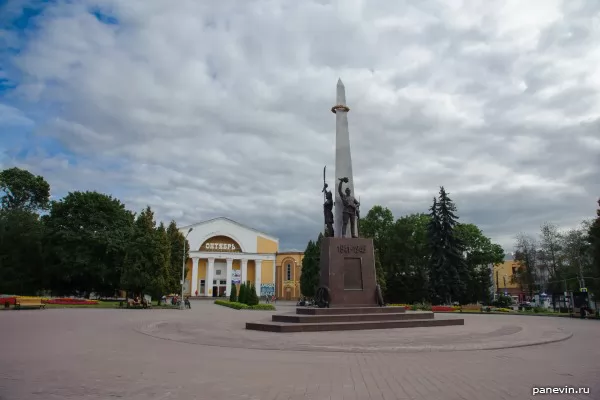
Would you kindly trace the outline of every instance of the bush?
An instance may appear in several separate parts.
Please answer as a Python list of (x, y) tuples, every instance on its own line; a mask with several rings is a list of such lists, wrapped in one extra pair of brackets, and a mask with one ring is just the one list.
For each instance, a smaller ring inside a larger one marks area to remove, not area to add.
[(236, 302), (238, 301), (237, 290), (236, 286), (233, 283), (231, 286), (231, 292), (229, 297), (229, 301), (232, 302)]
[(415, 303), (414, 307), (413, 305), (413, 310), (430, 311), (432, 310), (432, 307), (430, 303), (422, 302), (424, 303)]
[(243, 309), (248, 309), (249, 307), (245, 304), (244, 304), (237, 302), (232, 302), (224, 300), (215, 300), (214, 303), (218, 305), (224, 306), (230, 308), (238, 310)]
[(215, 300), (214, 303), (218, 305), (238, 310), (266, 310), (273, 311), (277, 309), (271, 304), (258, 304), (251, 306), (237, 302), (232, 302), (224, 300)]
[(405, 304), (388, 304), (388, 307), (395, 307), (404, 308), (406, 310), (411, 310), (412, 308), (412, 306)]
[(547, 312), (547, 309), (544, 308), (539, 306), (534, 306), (533, 308), (533, 312), (536, 313), (540, 313)]
[(497, 299), (492, 303), (493, 306), (501, 308), (506, 308), (510, 307), (513, 303), (513, 299), (509, 296), (499, 295)]
[(247, 284), (244, 282), (240, 284), (240, 285), (237, 302), (244, 304), (246, 303), (247, 299), (247, 292), (248, 294), (247, 288)]
[(259, 304), (259, 300), (258, 296), (256, 292), (256, 288), (254, 284), (250, 284), (249, 287), (249, 291), (246, 298), (246, 302), (245, 303), (249, 306), (255, 306)]
[(250, 309), (255, 310), (272, 310), (272, 311), (276, 310), (275, 306), (274, 306), (271, 304), (256, 304), (258, 305), (251, 306)]

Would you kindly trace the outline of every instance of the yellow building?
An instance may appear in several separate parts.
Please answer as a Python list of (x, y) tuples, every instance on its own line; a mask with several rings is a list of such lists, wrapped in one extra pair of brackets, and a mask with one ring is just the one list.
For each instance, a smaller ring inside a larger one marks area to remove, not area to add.
[(289, 300), (298, 300), (301, 296), (300, 287), (301, 265), (302, 267), (303, 252), (283, 252), (277, 253), (276, 260), (277, 269), (276, 272), (276, 297), (280, 299)]
[(495, 291), (499, 294), (506, 294), (512, 297), (516, 301), (522, 301), (525, 295), (519, 283), (516, 282), (514, 278), (520, 265), (517, 261), (511, 260), (505, 260), (503, 263), (495, 265), (493, 269), (493, 276)]
[(255, 284), (258, 296), (270, 296), (275, 295), (279, 298), (295, 299), (299, 297), (299, 282), (302, 252), (287, 252), (279, 253), (279, 239), (224, 217), (220, 217), (180, 228), (181, 234), (186, 235), (190, 248), (187, 264), (187, 274), (184, 285), (184, 292), (189, 296), (211, 297), (229, 296), (233, 286), (239, 287), (239, 283), (249, 281)]

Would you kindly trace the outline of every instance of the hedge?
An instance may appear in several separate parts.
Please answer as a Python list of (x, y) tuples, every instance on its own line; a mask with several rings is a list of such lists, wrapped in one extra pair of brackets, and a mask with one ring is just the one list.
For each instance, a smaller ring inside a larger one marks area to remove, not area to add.
[(268, 310), (272, 311), (277, 309), (273, 305), (269, 304), (259, 304), (251, 306), (242, 303), (236, 302), (232, 302), (224, 300), (214, 300), (214, 304), (238, 310)]

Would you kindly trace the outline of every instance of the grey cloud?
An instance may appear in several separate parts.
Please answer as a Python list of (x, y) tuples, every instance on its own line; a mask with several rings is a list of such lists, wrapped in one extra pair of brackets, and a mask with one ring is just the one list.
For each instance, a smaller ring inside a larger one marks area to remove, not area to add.
[(507, 4), (472, 1), (459, 8), (448, 2), (355, 1), (351, 2), (310, 1), (287, 3), (219, 1), (213, 4), (182, 0), (176, 6), (159, 1), (108, 1), (104, 5), (121, 23), (117, 26), (104, 25), (85, 12), (91, 0), (80, 6), (58, 3), (50, 6), (24, 51), (11, 61), (25, 75), (18, 91), (26, 114), (40, 105), (52, 104), (58, 110), (53, 121), (39, 121), (38, 134), (54, 136), (79, 157), (75, 166), (64, 157), (37, 153), (21, 164), (47, 176), (55, 191), (94, 189), (117, 194), (136, 212), (149, 203), (158, 217), (184, 224), (223, 215), (280, 237), (282, 248), (301, 248), (322, 229), (321, 192), (322, 165), (328, 165), (328, 180), (333, 185), (335, 118), (329, 108), (334, 105), (336, 78), (341, 77), (346, 84), (357, 196), (361, 196), (364, 212), (375, 203), (390, 207), (396, 216), (427, 210), (440, 185), (444, 185), (456, 201), (463, 221), (476, 223), (509, 251), (516, 232), (535, 232), (545, 220), (572, 227), (593, 211), (600, 188), (594, 172), (600, 164), (600, 150), (591, 144), (598, 132), (600, 81), (592, 79), (600, 59), (597, 49), (600, 31), (591, 18), (600, 11), (594, 2), (566, 2), (556, 10), (551, 2), (536, 3), (534, 13), (525, 13)]

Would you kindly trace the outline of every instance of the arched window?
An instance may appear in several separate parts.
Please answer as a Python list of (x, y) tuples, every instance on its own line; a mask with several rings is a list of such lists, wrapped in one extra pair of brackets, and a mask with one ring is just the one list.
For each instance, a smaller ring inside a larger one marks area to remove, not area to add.
[(286, 267), (286, 280), (292, 280), (292, 264), (290, 263), (288, 263)]

